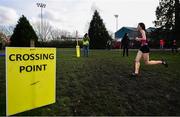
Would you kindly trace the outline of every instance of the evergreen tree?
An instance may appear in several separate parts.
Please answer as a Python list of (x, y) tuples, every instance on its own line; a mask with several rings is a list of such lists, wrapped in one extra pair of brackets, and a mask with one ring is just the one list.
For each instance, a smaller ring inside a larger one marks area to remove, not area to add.
[(175, 6), (175, 1), (173, 0), (160, 0), (159, 5), (156, 10), (156, 14), (157, 20), (155, 21), (155, 25), (160, 28), (163, 29), (168, 29), (166, 30), (173, 29), (175, 28), (175, 9), (174, 4)]
[(173, 41), (170, 39), (175, 39), (177, 40), (178, 44), (179, 45), (180, 45), (180, 41), (178, 43), (178, 39), (179, 41), (180, 39), (180, 32), (179, 34), (180, 27), (180, 1), (178, 0), (160, 0), (159, 3), (159, 5), (156, 10), (156, 15), (157, 19), (158, 20), (154, 21), (156, 27), (158, 27), (157, 33), (158, 32), (160, 33), (157, 35), (162, 35), (159, 37), (165, 37), (170, 44)]
[[(179, 34), (180, 26), (180, 0), (175, 0), (175, 31), (176, 39), (179, 39), (180, 41), (180, 32)], [(179, 40), (179, 44), (180, 46), (180, 42)]]
[(33, 28), (30, 24), (26, 17), (23, 15), (21, 16), (18, 22), (18, 23), (15, 28), (13, 34), (10, 39), (11, 41), (11, 46), (18, 47), (30, 47), (30, 40), (34, 40), (36, 45), (38, 38)]
[(93, 17), (90, 23), (90, 26), (88, 32), (90, 39), (90, 48), (97, 49), (102, 49), (106, 48), (106, 44), (108, 40), (112, 40), (112, 39), (108, 33), (108, 31), (107, 31), (102, 19), (101, 18), (97, 10), (95, 10)]

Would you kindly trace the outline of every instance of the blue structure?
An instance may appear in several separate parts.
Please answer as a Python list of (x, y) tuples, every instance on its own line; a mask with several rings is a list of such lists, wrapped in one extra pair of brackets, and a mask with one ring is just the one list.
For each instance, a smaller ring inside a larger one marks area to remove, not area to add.
[(149, 33), (156, 31), (155, 30), (157, 29), (153, 27), (149, 27), (149, 28), (145, 30)]
[[(122, 39), (125, 33), (128, 33), (129, 39), (132, 40), (139, 36), (139, 31), (138, 33), (137, 28), (131, 27), (123, 27), (116, 32), (115, 33), (115, 39)], [(156, 28), (150, 27), (146, 30), (148, 33), (155, 31)]]
[(5, 55), (4, 53), (0, 53), (0, 57), (2, 56), (6, 56)]
[(125, 33), (128, 33), (129, 38), (132, 39), (136, 39), (134, 38), (138, 36), (138, 33), (137, 28), (131, 27), (122, 27), (122, 28), (118, 30), (115, 34), (115, 38), (118, 39), (122, 39)]

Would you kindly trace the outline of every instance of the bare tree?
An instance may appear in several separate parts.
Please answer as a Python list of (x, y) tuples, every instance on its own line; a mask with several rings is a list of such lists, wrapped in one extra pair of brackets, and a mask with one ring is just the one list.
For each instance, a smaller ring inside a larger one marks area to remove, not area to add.
[(56, 40), (61, 39), (61, 34), (60, 30), (56, 29), (52, 29), (50, 33), (52, 40)]
[(0, 26), (0, 32), (1, 32), (7, 36), (11, 36), (13, 34), (14, 26)]
[(52, 27), (48, 21), (44, 21), (42, 24), (42, 27), (41, 24), (38, 22), (34, 24), (34, 28), (36, 32), (36, 34), (37, 34), (39, 39), (41, 40), (39, 41), (46, 41), (51, 39), (51, 35)]
[(48, 21), (44, 21), (42, 25), (42, 27), (40, 23), (41, 22), (36, 22), (33, 26), (35, 30), (36, 34), (37, 34), (40, 41), (56, 40), (62, 39), (60, 40), (67, 40), (73, 37), (75, 37), (75, 32), (71, 33), (68, 31), (56, 28), (53, 28)]
[(42, 32), (43, 36), (42, 35), (43, 41), (48, 41), (46, 40), (50, 39), (50, 33), (52, 29), (52, 27), (48, 21), (44, 21), (43, 24), (42, 28)]
[(61, 40), (59, 39), (64, 40), (65, 40), (72, 36), (73, 35), (69, 32), (65, 30), (57, 29), (53, 28), (55, 29), (52, 29), (50, 35), (51, 33), (51, 38), (54, 40)]
[(42, 42), (41, 29), (41, 24), (38, 22), (37, 22), (32, 25), (35, 31), (37, 36), (38, 36), (38, 40), (41, 40)]
[(62, 32), (61, 38), (65, 40), (66, 40), (71, 37), (71, 33), (67, 31), (63, 30), (62, 30), (61, 34)]

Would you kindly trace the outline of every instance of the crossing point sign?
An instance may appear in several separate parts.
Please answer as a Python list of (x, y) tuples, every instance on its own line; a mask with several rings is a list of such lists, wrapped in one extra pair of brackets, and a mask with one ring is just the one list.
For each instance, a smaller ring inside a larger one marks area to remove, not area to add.
[(54, 48), (13, 48), (10, 47), (6, 48), (6, 113), (7, 115), (11, 115), (19, 113), (24, 111), (54, 103), (55, 103), (55, 93), (56, 65), (56, 49)]

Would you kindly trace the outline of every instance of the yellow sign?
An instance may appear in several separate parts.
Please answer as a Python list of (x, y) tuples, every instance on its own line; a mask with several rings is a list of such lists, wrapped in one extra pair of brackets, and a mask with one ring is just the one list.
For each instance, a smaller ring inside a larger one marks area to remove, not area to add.
[(35, 108), (43, 106), (50, 104), (55, 103), (55, 92), (56, 64), (56, 49), (54, 48), (8, 48), (10, 47), (6, 48), (6, 101), (6, 114), (8, 115), (12, 115), (18, 113)]

